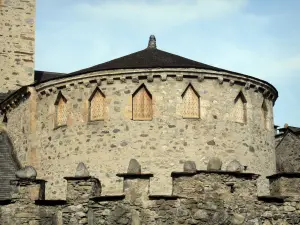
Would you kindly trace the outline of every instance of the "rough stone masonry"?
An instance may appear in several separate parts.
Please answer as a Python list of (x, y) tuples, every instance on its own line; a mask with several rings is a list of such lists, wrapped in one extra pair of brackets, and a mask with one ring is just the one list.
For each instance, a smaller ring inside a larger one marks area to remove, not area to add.
[[(114, 173), (125, 171), (127, 162), (131, 158), (139, 159), (145, 171), (157, 174), (150, 180), (153, 184), (151, 192), (169, 194), (171, 190), (170, 172), (180, 169), (184, 161), (195, 160), (199, 169), (205, 168), (210, 157), (220, 157), (223, 161), (222, 167), (226, 168), (235, 159), (241, 163), (240, 170), (262, 174), (258, 183), (260, 194), (268, 193), (268, 184), (265, 177), (276, 172), (273, 123), (273, 106), (278, 96), (277, 90), (268, 82), (246, 75), (214, 67), (157, 49), (156, 39), (152, 34), (146, 49), (115, 60), (68, 74), (60, 74), (34, 71), (35, 7), (35, 0), (18, 1), (14, 0), (0, 1), (1, 42), (0, 61), (0, 109), (1, 119), (5, 124), (3, 128), (11, 143), (11, 154), (15, 155), (21, 166), (31, 165), (36, 168), (39, 179), (46, 179), (51, 185), (47, 186), (47, 199), (66, 199), (64, 176), (69, 176), (78, 162), (83, 161), (90, 170), (91, 174), (105, 182), (103, 193), (121, 193), (122, 186), (119, 178), (115, 178)], [(151, 108), (148, 120), (134, 120), (133, 115), (135, 114), (133, 96), (143, 86), (151, 98), (151, 104), (146, 107), (139, 105), (139, 109)], [(90, 120), (92, 110), (91, 99), (95, 90), (101, 90), (103, 101), (97, 109), (103, 113), (101, 120)], [(184, 98), (187, 88), (191, 88), (195, 99), (198, 105), (184, 104)], [(192, 118), (183, 115), (193, 107), (198, 110)], [(60, 109), (57, 102), (62, 95), (64, 104)], [(57, 126), (58, 117), (64, 120), (63, 126)]]
[[(0, 113), (3, 124), (1, 131), (7, 138), (5, 144), (0, 143), (1, 153), (14, 162), (16, 166), (5, 166), (11, 173), (6, 177), (12, 180), (15, 169), (24, 168), (16, 174), (18, 179), (11, 182), (12, 197), (1, 201), (0, 216), (2, 224), (135, 224), (239, 224), (252, 225), (299, 224), (300, 205), (298, 198), (299, 173), (276, 173), (273, 121), (273, 106), (278, 96), (277, 90), (269, 83), (258, 78), (210, 66), (157, 49), (156, 38), (152, 35), (146, 49), (108, 62), (68, 74), (60, 74), (34, 71), (35, 0), (0, 0), (0, 49)], [(98, 90), (101, 101), (96, 102), (97, 108), (93, 108), (92, 100)], [(101, 114), (101, 119), (91, 120), (91, 114)], [(171, 171), (180, 171), (183, 166), (185, 172), (174, 172), (170, 175)], [(133, 100), (139, 95), (139, 105)], [(74, 170), (81, 161), (76, 176)], [(130, 168), (125, 172), (130, 159)], [(147, 119), (141, 118), (146, 113)]]
[[(17, 156), (23, 166), (28, 164), (36, 167), (40, 179), (47, 179), (51, 185), (47, 186), (47, 198), (52, 199), (62, 199), (66, 196), (63, 176), (69, 176), (80, 161), (84, 162), (93, 176), (101, 178), (105, 185), (103, 189), (103, 193), (119, 193), (121, 189), (121, 184), (114, 174), (126, 170), (128, 159), (135, 158), (141, 162), (143, 169), (157, 175), (150, 181), (155, 184), (151, 187), (153, 193), (162, 193), (167, 194), (171, 192), (171, 180), (168, 174), (181, 168), (184, 161), (191, 160), (197, 161), (198, 169), (206, 168), (209, 158), (215, 156), (222, 159), (224, 169), (231, 162), (236, 159), (242, 164), (242, 169), (248, 172), (254, 172), (262, 175), (260, 181), (264, 181), (266, 176), (276, 173), (275, 162), (274, 131), (264, 127), (261, 115), (261, 106), (265, 96), (253, 89), (247, 90), (238, 84), (232, 86), (228, 83), (219, 84), (217, 79), (209, 79), (199, 82), (196, 76), (178, 81), (173, 77), (167, 77), (167, 81), (162, 81), (159, 76), (150, 82), (146, 79), (139, 79), (139, 83), (134, 82), (129, 78), (125, 83), (118, 79), (111, 84), (103, 82), (98, 86), (105, 95), (105, 108), (106, 112), (104, 120), (94, 121), (89, 121), (89, 99), (97, 86), (95, 83), (82, 84), (84, 79), (94, 79), (91, 73), (82, 77), (77, 77), (77, 85), (71, 85), (73, 81), (67, 78), (62, 85), (61, 92), (67, 100), (66, 108), (67, 118), (67, 126), (55, 127), (56, 109), (55, 103), (59, 91), (44, 92), (44, 85), (48, 85), (48, 89), (56, 87), (53, 83), (59, 81), (50, 81), (39, 85), (36, 89), (31, 88), (30, 97), (22, 101), (6, 113), (8, 120), (6, 129), (12, 140)], [(132, 120), (132, 94), (144, 83), (152, 94), (153, 108), (153, 119), (149, 121), (138, 121)], [(186, 119), (182, 118), (183, 105), (181, 95), (190, 83), (194, 86), (195, 90), (200, 93), (200, 107), (201, 119)], [(235, 122), (232, 114), (234, 107), (234, 100), (242, 89), (247, 101), (247, 124)], [(272, 100), (265, 99), (270, 109), (268, 119), (273, 124)], [(268, 182), (259, 182), (260, 189), (266, 195), (268, 188)], [(139, 75), (139, 71), (127, 71), (130, 76)], [(157, 74), (166, 73), (164, 69), (160, 69)], [(106, 80), (109, 75), (98, 75)], [(178, 73), (178, 69), (174, 69), (174, 73)], [(146, 74), (148, 70), (140, 70)], [(201, 71), (195, 70), (196, 75)]]
[(189, 170), (185, 172), (172, 172), (171, 176), (173, 181), (172, 195), (153, 195), (149, 194), (150, 186), (150, 179), (153, 174), (139, 172), (117, 174), (123, 181), (123, 193), (118, 195), (105, 195), (101, 193), (103, 184), (96, 178), (89, 176), (77, 176), (65, 177), (67, 184), (67, 200), (45, 200), (45, 180), (20, 179), (10, 182), (17, 191), (13, 193), (11, 201), (0, 201), (0, 225), (7, 225), (46, 225), (76, 225), (80, 224), (91, 225), (178, 225), (182, 224), (219, 225), (295, 225), (300, 223), (300, 194), (298, 186), (300, 185), (300, 173), (289, 173), (275, 174), (269, 177), (272, 195), (256, 197), (258, 174), (216, 170)]
[(0, 93), (5, 93), (19, 89), (22, 86), (33, 83), (34, 79), (34, 60), (35, 38), (35, 0), (0, 0), (0, 72), (1, 76), (0, 83)]

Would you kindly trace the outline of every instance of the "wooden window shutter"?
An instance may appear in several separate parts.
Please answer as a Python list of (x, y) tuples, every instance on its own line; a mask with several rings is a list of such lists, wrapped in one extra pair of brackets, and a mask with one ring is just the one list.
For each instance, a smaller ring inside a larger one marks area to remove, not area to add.
[(57, 127), (67, 125), (67, 99), (63, 96), (61, 92), (60, 91), (55, 102), (56, 108), (56, 125)]
[(182, 95), (183, 105), (183, 109), (182, 114), (183, 118), (200, 118), (200, 100), (199, 95), (195, 90), (191, 84), (189, 84), (185, 91), (184, 91)]
[(89, 120), (92, 121), (100, 120), (104, 120), (105, 104), (105, 97), (103, 93), (101, 92), (99, 88), (96, 88), (89, 100)]
[(133, 120), (152, 120), (153, 115), (152, 104), (152, 96), (144, 84), (140, 86), (133, 95)]

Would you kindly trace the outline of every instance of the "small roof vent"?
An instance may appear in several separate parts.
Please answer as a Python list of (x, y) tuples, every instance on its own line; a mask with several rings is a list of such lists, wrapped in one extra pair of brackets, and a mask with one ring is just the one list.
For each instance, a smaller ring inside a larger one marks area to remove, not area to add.
[(149, 39), (148, 48), (156, 49), (156, 39), (154, 35), (151, 35)]

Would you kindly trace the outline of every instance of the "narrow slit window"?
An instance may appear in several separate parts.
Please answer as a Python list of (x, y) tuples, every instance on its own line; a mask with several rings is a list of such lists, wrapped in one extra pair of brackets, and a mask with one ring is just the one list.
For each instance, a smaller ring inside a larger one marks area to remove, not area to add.
[(133, 120), (152, 120), (153, 115), (152, 104), (152, 96), (144, 84), (142, 84), (134, 93), (132, 98), (133, 102), (133, 106), (132, 104), (133, 110)]
[(248, 122), (247, 121), (247, 108), (246, 106), (247, 102), (245, 97), (243, 93), (241, 91), (237, 96), (234, 102), (234, 111), (233, 115), (234, 119), (235, 122), (244, 123)]
[(8, 119), (6, 114), (5, 112), (3, 119), (4, 120), (2, 121), (5, 125), (8, 121)]
[(56, 108), (56, 127), (58, 127), (62, 126), (67, 125), (67, 99), (63, 96), (61, 92), (59, 92), (59, 93), (56, 100), (55, 104)]
[(200, 97), (199, 95), (191, 84), (189, 84), (185, 90), (182, 95), (183, 107), (183, 112), (182, 114), (183, 118), (200, 118)]
[(262, 104), (261, 110), (262, 114), (262, 118), (263, 124), (265, 129), (269, 130), (270, 128), (269, 112), (267, 105), (265, 101), (265, 99)]
[(89, 121), (91, 121), (104, 120), (105, 104), (105, 96), (101, 91), (99, 88), (96, 88), (89, 99)]

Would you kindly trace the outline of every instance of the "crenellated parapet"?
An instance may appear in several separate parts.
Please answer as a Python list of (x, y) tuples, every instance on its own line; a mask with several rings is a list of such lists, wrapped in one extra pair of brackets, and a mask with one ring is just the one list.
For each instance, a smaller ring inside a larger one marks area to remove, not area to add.
[(101, 184), (99, 180), (90, 176), (82, 177), (74, 176), (76, 177), (64, 177), (67, 181), (67, 199), (66, 205), (63, 209), (62, 214), (63, 212), (63, 224), (87, 224), (88, 221), (89, 203), (90, 198), (100, 196), (101, 192)]
[(300, 184), (300, 173), (296, 172), (282, 172), (284, 173), (280, 173), (272, 175), (267, 177), (269, 179), (270, 183), (270, 193), (272, 196), (287, 197), (293, 197), (298, 198), (300, 195), (300, 188), (299, 190)]
[(227, 171), (217, 170), (213, 171), (203, 170), (198, 170), (194, 172), (174, 172), (171, 174), (173, 181), (173, 194), (180, 197), (191, 198), (200, 198), (206, 195), (212, 194), (217, 194), (220, 196), (227, 196), (232, 195), (242, 197), (256, 198), (257, 194), (257, 189), (256, 182), (259, 175), (251, 173), (246, 173)]
[[(64, 177), (67, 181), (67, 201), (61, 201), (45, 200), (43, 193), (45, 181), (33, 179), (20, 178), (10, 183), (18, 190), (11, 202), (2, 202), (0, 208), (0, 218), (6, 225), (39, 222), (44, 222), (48, 224), (126, 224), (204, 224), (245, 224), (298, 224), (300, 220), (300, 199), (296, 198), (300, 193), (297, 192), (299, 174), (279, 174), (269, 177), (271, 182), (271, 196), (256, 197), (256, 184), (258, 175), (251, 173), (246, 173), (235, 171), (211, 170), (194, 170), (186, 165), (183, 172), (173, 172), (171, 176), (173, 181), (173, 191), (171, 195), (152, 195), (149, 191), (153, 175), (148, 173), (142, 173), (139, 163), (132, 159), (127, 172), (116, 175), (123, 178), (123, 193), (116, 195), (101, 195), (101, 182), (96, 178), (89, 176), (78, 176), (83, 171), (72, 177)], [(279, 195), (277, 191), (272, 191), (275, 186), (282, 191)], [(82, 163), (78, 168), (84, 168)], [(193, 165), (189, 161), (187, 165)]]
[(11, 185), (15, 188), (13, 188), (12, 201), (19, 202), (21, 202), (25, 204), (31, 202), (33, 202), (39, 200), (45, 200), (45, 186), (46, 182), (45, 180), (37, 179), (33, 179), (35, 180), (25, 178), (21, 178), (21, 179), (11, 181)]

